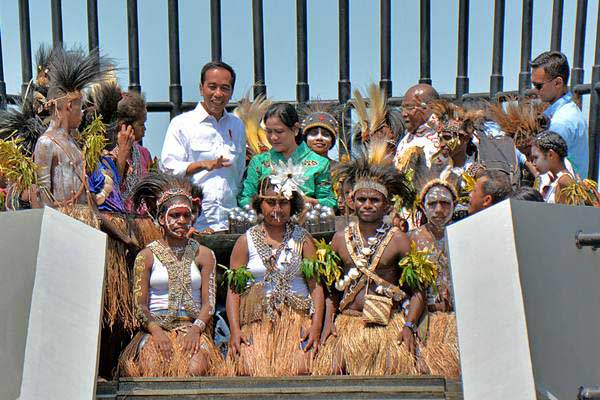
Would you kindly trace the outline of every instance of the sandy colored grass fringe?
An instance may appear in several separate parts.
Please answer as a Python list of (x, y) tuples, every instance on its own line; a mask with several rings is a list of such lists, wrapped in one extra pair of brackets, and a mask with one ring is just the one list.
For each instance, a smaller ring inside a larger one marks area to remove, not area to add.
[(58, 208), (57, 210), (64, 214), (69, 216), (83, 223), (96, 229), (100, 229), (100, 222), (98, 218), (90, 208), (90, 207), (86, 205), (75, 204), (73, 205), (63, 206)]
[[(135, 330), (138, 326), (133, 310), (132, 288), (131, 284), (132, 280), (132, 269), (127, 267), (126, 250), (126, 246), (120, 241), (108, 237), (107, 241), (106, 262), (104, 306), (103, 321), (104, 326), (112, 329), (115, 324), (120, 321), (126, 331), (131, 332)], [(111, 213), (105, 213), (104, 216), (110, 220), (123, 234), (128, 235), (129, 233), (128, 223), (124, 216)]]
[[(190, 377), (190, 367), (191, 359), (190, 355), (183, 352), (181, 343), (186, 330), (174, 329), (167, 333), (171, 342), (173, 353), (170, 359), (164, 359), (154, 342), (151, 335), (139, 331), (122, 353), (119, 359), (119, 376), (140, 377)], [(209, 336), (204, 332), (201, 337), (202, 349), (196, 357), (206, 357), (208, 365), (205, 375), (214, 375), (214, 370), (222, 370), (223, 359)], [(140, 351), (140, 343), (147, 338)]]
[(320, 350), (315, 362), (314, 375), (330, 375), (341, 374), (374, 376), (399, 374), (404, 375), (417, 375), (415, 359), (404, 344), (398, 346), (398, 341), (404, 321), (400, 313), (395, 313), (387, 326), (371, 325), (366, 326), (360, 316), (340, 315), (336, 318), (337, 337), (331, 336)]
[(429, 327), (429, 334), (426, 342), (420, 348), (420, 356), (429, 373), (433, 375), (441, 375), (450, 378), (458, 378), (460, 375), (460, 364), (456, 318), (454, 313), (435, 312), (430, 314)]
[(300, 347), (302, 334), (310, 328), (311, 318), (305, 314), (297, 312), (285, 306), (279, 316), (273, 321), (268, 320), (264, 315), (262, 320), (242, 326), (242, 332), (251, 343), (249, 346), (243, 345), (239, 356), (234, 357), (230, 349), (224, 365), (224, 370), (216, 371), (216, 375), (225, 376), (260, 376), (269, 377), (288, 376), (309, 375), (312, 369), (313, 357), (312, 351), (305, 353)]
[(135, 217), (133, 220), (133, 232), (139, 244), (142, 248), (146, 246), (150, 243), (154, 241), (162, 238), (162, 233), (158, 226), (153, 222), (151, 218), (147, 217)]

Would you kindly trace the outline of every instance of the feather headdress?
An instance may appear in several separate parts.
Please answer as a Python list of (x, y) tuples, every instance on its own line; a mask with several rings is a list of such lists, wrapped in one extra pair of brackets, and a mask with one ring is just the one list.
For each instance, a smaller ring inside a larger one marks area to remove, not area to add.
[(184, 178), (160, 173), (151, 173), (140, 180), (133, 188), (131, 194), (135, 208), (137, 209), (144, 204), (147, 207), (149, 215), (156, 220), (161, 213), (165, 211), (162, 207), (170, 200), (177, 197), (189, 203), (190, 208), (192, 207), (191, 184), (189, 180)]
[(67, 50), (63, 48), (57, 47), (53, 49), (50, 59), (48, 71), (49, 77), (49, 85), (48, 98), (53, 101), (68, 95), (73, 95), (80, 96), (82, 91), (87, 88), (92, 84), (102, 82), (108, 78), (108, 73), (113, 70), (113, 67), (109, 66), (106, 59), (100, 56), (97, 50), (93, 50), (87, 55), (81, 50)]
[(304, 136), (307, 130), (316, 127), (320, 127), (329, 131), (335, 141), (339, 133), (339, 123), (335, 116), (341, 112), (341, 107), (337, 106), (337, 107), (327, 103), (318, 100), (314, 102), (303, 106), (298, 110), (300, 118), (302, 121), (302, 126), (301, 126)]
[(500, 103), (489, 104), (489, 117), (498, 124), (503, 131), (514, 140), (517, 146), (525, 144), (543, 130), (542, 121), (540, 117), (542, 110), (542, 106), (529, 103), (524, 103), (520, 104), (515, 100), (506, 103), (505, 109)]
[(266, 99), (262, 94), (252, 102), (247, 94), (240, 102), (234, 113), (244, 122), (247, 146), (252, 156), (269, 150), (271, 146), (267, 138), (266, 132), (261, 125), (262, 120), (267, 110), (271, 106), (271, 101)]
[(368, 88), (369, 103), (367, 107), (367, 102), (359, 90), (354, 90), (354, 104), (358, 119), (357, 125), (355, 129), (355, 138), (360, 142), (364, 143), (369, 140), (371, 135), (381, 129), (386, 123), (388, 109), (385, 94), (375, 83), (371, 83)]
[(43, 134), (46, 128), (43, 124), (41, 119), (36, 114), (32, 102), (25, 98), (22, 103), (15, 106), (17, 107), (10, 107), (5, 110), (0, 110), (0, 138), (4, 140), (11, 138), (20, 138), (20, 143), (19, 147), (25, 156), (29, 156), (33, 153), (38, 137)]

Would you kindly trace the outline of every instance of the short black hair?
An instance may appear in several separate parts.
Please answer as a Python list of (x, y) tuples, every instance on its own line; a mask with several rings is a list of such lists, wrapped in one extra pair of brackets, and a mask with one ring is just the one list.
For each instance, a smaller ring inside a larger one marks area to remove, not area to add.
[(559, 134), (552, 131), (544, 131), (536, 136), (532, 144), (539, 148), (545, 155), (548, 151), (552, 150), (563, 160), (568, 154), (568, 146), (565, 140)]
[(523, 186), (518, 189), (511, 195), (511, 199), (529, 201), (540, 202), (544, 202), (544, 199), (542, 195), (539, 191), (534, 189), (531, 187)]
[(512, 191), (512, 186), (508, 174), (503, 171), (495, 169), (486, 170), (479, 178), (480, 179), (486, 178), (482, 188), (485, 195), (490, 195), (492, 198), (492, 204), (498, 203), (508, 198)]
[[(263, 178), (259, 182), (259, 188), (257, 193), (253, 196), (252, 201), (252, 207), (256, 212), (258, 216), (262, 214), (261, 208), (261, 204), (263, 200), (260, 196), (260, 188), (265, 188), (265, 190), (269, 190), (275, 186), (270, 182), (270, 178), (268, 176)], [(299, 191), (293, 191), (291, 200), (290, 198), (291, 209), (290, 216), (299, 215), (305, 208), (303, 196), (301, 195)]]
[(541, 54), (534, 59), (530, 64), (532, 69), (543, 67), (545, 73), (552, 79), (560, 76), (562, 79), (564, 84), (567, 85), (570, 71), (567, 57), (562, 53), (558, 51), (549, 51)]
[(235, 84), (236, 79), (236, 75), (234, 69), (228, 64), (224, 62), (220, 61), (211, 61), (203, 66), (201, 71), (200, 82), (201, 85), (204, 84), (206, 72), (212, 69), (225, 69), (230, 73), (231, 77), (231, 88), (233, 92)]

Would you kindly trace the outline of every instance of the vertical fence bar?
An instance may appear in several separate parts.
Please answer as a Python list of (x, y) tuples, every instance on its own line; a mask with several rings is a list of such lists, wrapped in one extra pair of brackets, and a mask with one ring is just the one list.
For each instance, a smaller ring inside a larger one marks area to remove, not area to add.
[(211, 32), (211, 55), (213, 61), (221, 61), (222, 57), (222, 38), (221, 31), (222, 33), (221, 24), (221, 0), (211, 0), (210, 3)]
[(493, 53), (492, 68), (492, 73), (490, 77), (490, 99), (493, 100), (498, 92), (501, 92), (503, 88), (503, 78), (502, 74), (503, 64), (504, 25), (505, 15), (505, 0), (495, 0), (494, 21)]
[(595, 55), (592, 70), (591, 90), (589, 122), (589, 147), (590, 151), (589, 166), (589, 177), (597, 181), (599, 176), (598, 166), (600, 153), (600, 65), (600, 4), (599, 2), (596, 30)]
[(349, 17), (349, 0), (338, 0), (339, 56), (338, 100), (344, 108), (341, 116), (342, 124), (342, 129), (339, 136), (339, 141), (343, 140), (345, 145), (339, 146), (339, 152), (340, 158), (345, 155), (349, 156), (346, 150), (350, 151), (352, 143), (350, 110), (346, 107), (347, 103), (351, 96), (350, 67), (350, 54)]
[(264, 61), (264, 37), (263, 14), (263, 0), (252, 0), (253, 33), (254, 65), (254, 96), (255, 98), (261, 94), (266, 96), (265, 74)]
[(52, 34), (53, 46), (61, 46), (63, 41), (62, 11), (61, 0), (51, 0), (51, 8)]
[(464, 94), (468, 93), (469, 89), (468, 66), (468, 55), (469, 23), (469, 0), (459, 0), (459, 25), (458, 30), (457, 63), (456, 94), (457, 99), (461, 99)]
[(6, 109), (7, 100), (6, 97), (6, 85), (4, 80), (3, 61), (2, 44), (1, 35), (1, 31), (0, 34), (0, 109)]
[(421, 0), (420, 3), (420, 76), (419, 83), (431, 84), (431, 70), (430, 65), (431, 59), (430, 55), (431, 29), (431, 0)]
[(98, 5), (97, 0), (87, 0), (87, 12), (88, 34), (88, 46), (89, 52), (99, 47), (99, 39), (98, 16)]
[(296, 3), (297, 29), (297, 74), (296, 97), (298, 103), (303, 103), (309, 100), (308, 67), (307, 40), (307, 0), (297, 0)]
[[(578, 0), (577, 3), (576, 20), (574, 42), (574, 50), (571, 74), (571, 87), (572, 89), (577, 85), (583, 83), (584, 77), (584, 70), (583, 68), (584, 58), (586, 26), (588, 2), (587, 0)], [(577, 102), (581, 107), (581, 96), (578, 94), (574, 94)]]
[(129, 79), (129, 89), (141, 92), (139, 66), (139, 49), (138, 26), (138, 17), (137, 0), (127, 0), (128, 39)]
[(25, 94), (29, 83), (32, 78), (32, 67), (31, 44), (30, 19), (29, 8), (29, 0), (19, 0), (19, 15), (20, 37), (21, 59), (22, 87), (22, 94)]
[(169, 70), (170, 74), (169, 97), (172, 107), (170, 114), (171, 118), (172, 118), (181, 113), (182, 95), (182, 90), (180, 72), (180, 58), (179, 35), (179, 25), (178, 0), (168, 0), (168, 18), (169, 40)]
[(392, 94), (391, 67), (391, 0), (381, 0), (380, 15), (381, 19), (380, 36), (380, 64), (381, 70), (380, 87), (384, 92), (386, 97), (390, 97)]
[(563, 14), (564, 4), (564, 0), (554, 0), (553, 5), (552, 21), (551, 40), (551, 50), (556, 51), (561, 51), (562, 34)]
[(526, 91), (531, 87), (531, 77), (530, 66), (532, 47), (532, 32), (533, 28), (532, 24), (533, 16), (533, 0), (523, 0), (522, 22), (521, 45), (521, 66), (519, 76), (519, 95), (524, 96)]

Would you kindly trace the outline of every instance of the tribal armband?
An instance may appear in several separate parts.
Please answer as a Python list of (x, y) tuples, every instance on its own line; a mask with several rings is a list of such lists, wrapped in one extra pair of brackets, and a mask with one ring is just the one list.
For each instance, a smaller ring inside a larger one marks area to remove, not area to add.
[(211, 251), (211, 254), (214, 261), (214, 267), (210, 274), (209, 281), (209, 315), (213, 316), (215, 311), (216, 297), (215, 277), (216, 263), (216, 259), (215, 255), (213, 251)]
[(146, 313), (141, 303), (141, 286), (144, 273), (145, 265), (144, 257), (142, 255), (138, 254), (135, 260), (134, 265), (133, 293), (133, 302), (134, 312), (135, 316), (140, 324), (144, 329), (148, 328), (150, 323), (153, 322)]

